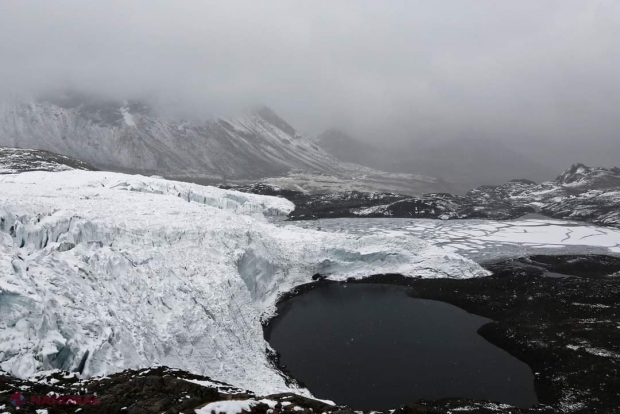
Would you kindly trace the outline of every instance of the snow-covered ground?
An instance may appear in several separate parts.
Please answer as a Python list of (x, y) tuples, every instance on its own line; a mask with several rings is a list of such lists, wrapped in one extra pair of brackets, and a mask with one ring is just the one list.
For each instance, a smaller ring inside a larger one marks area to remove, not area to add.
[(360, 234), (326, 232), (269, 222), (266, 217), (287, 214), (294, 206), (286, 200), (154, 178), (105, 172), (68, 171), (64, 172), (35, 172), (0, 176), (0, 369), (22, 378), (49, 369), (83, 370), (83, 375), (101, 375), (125, 369), (159, 364), (185, 369), (264, 394), (289, 390), (282, 377), (270, 366), (260, 320), (274, 312), (277, 295), (309, 280), (316, 272), (338, 279), (388, 272), (427, 277), (481, 277), (488, 273), (469, 259), (406, 233), (394, 238), (392, 233)]
[(530, 254), (550, 253), (555, 254), (584, 253), (596, 253), (620, 255), (620, 229), (583, 224), (585, 223), (549, 219), (541, 217), (526, 217), (517, 220), (507, 221), (479, 220), (456, 220), (450, 221), (427, 219), (355, 218), (331, 219), (292, 222), (301, 227), (319, 229), (329, 232), (363, 235), (370, 234), (391, 236), (395, 238), (413, 236), (420, 238), (434, 245), (449, 249), (477, 261)]

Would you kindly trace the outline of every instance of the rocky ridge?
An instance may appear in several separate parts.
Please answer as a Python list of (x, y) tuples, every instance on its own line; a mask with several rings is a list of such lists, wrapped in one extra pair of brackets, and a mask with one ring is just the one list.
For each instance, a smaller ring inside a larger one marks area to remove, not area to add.
[(498, 220), (515, 219), (530, 213), (537, 213), (558, 219), (577, 220), (605, 226), (620, 227), (620, 168), (591, 168), (578, 163), (553, 180), (539, 184), (529, 180), (513, 180), (499, 186), (482, 186), (469, 191), (463, 196), (444, 193), (431, 193), (420, 196), (408, 196), (399, 194), (373, 192), (367, 193), (354, 191), (329, 194), (313, 194), (281, 188), (264, 183), (244, 186), (225, 186), (241, 191), (280, 196), (292, 201), (297, 207), (288, 217), (292, 220), (301, 220), (327, 218), (356, 217), (427, 218), (436, 219), (489, 219)]
[(70, 170), (74, 169), (95, 171), (96, 168), (89, 164), (77, 159), (42, 150), (11, 148), (0, 147), (0, 174), (11, 174), (30, 171), (47, 171), (52, 172)]

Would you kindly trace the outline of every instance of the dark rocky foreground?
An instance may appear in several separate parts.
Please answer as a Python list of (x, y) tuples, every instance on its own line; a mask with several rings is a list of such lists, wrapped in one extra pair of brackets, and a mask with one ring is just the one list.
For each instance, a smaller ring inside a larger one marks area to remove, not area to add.
[[(291, 393), (260, 396), (211, 379), (164, 367), (151, 369), (129, 370), (103, 378), (79, 381), (73, 373), (58, 372), (27, 381), (16, 379), (0, 372), (0, 413), (44, 413), (37, 410), (46, 410), (47, 414), (62, 413), (193, 413), (211, 403), (234, 400), (251, 402), (251, 408), (243, 412), (261, 414), (277, 414), (281, 413), (298, 414), (332, 413), (351, 414), (355, 411), (347, 407), (337, 406)], [(423, 401), (398, 408), (391, 414), (424, 413), (445, 414), (454, 409), (464, 413), (521, 413), (507, 405), (493, 403), (453, 399), (451, 400)], [(530, 412), (553, 413), (550, 409), (543, 407)]]
[[(395, 409), (396, 413), (620, 413), (620, 259), (611, 256), (536, 256), (487, 264), (494, 274), (489, 277), (463, 280), (445, 279), (413, 279), (395, 275), (378, 275), (360, 283), (391, 283), (409, 286), (412, 297), (444, 301), (495, 321), (480, 328), (479, 334), (530, 365), (535, 374), (535, 386), (540, 404), (530, 409), (520, 409), (498, 403), (460, 399), (421, 401)], [(259, 396), (207, 378), (162, 367), (137, 371), (127, 371), (104, 378), (80, 381), (72, 374), (58, 373), (23, 382), (0, 372), (0, 412), (34, 413), (38, 409), (48, 409), (48, 413), (74, 413), (78, 407), (85, 413), (189, 413), (211, 402), (234, 399), (253, 401), (249, 412), (267, 414), (304, 412), (309, 413), (337, 412), (350, 413), (350, 409), (290, 394)], [(44, 401), (51, 404), (54, 396), (79, 395), (83, 405), (41, 405)], [(293, 295), (320, 283), (331, 283), (316, 275), (316, 283), (300, 287)], [(11, 400), (25, 403), (17, 412)], [(192, 381), (208, 381), (201, 385)]]
[(267, 184), (256, 184), (241, 186), (223, 186), (241, 191), (287, 198), (295, 204), (296, 208), (289, 216), (290, 220), (354, 217), (376, 217), (446, 219), (485, 219), (500, 220), (515, 219), (530, 213), (538, 213), (552, 218), (582, 221), (604, 226), (620, 227), (620, 168), (592, 168), (579, 164), (575, 164), (554, 180), (539, 184), (526, 180), (513, 180), (499, 186), (481, 186), (463, 195), (455, 195), (443, 193), (430, 193), (415, 197), (390, 193), (368, 193), (352, 191), (330, 194), (311, 194), (280, 188)]

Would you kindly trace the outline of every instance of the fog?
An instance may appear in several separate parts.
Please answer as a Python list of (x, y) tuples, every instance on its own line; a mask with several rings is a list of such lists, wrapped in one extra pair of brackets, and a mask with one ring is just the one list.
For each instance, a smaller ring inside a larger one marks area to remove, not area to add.
[(582, 0), (452, 1), (158, 1), (150, 0), (116, 1), (56, 0), (52, 2), (4, 0), (0, 4), (0, 95), (35, 94), (54, 88), (73, 87), (120, 99), (149, 96), (174, 113), (211, 116), (230, 114), (260, 102), (271, 107), (298, 129), (312, 136), (333, 125), (345, 129), (357, 138), (382, 144), (478, 137), (500, 140), (550, 165), (564, 166), (577, 161), (602, 165), (620, 164), (620, 3), (614, 0), (588, 1)]

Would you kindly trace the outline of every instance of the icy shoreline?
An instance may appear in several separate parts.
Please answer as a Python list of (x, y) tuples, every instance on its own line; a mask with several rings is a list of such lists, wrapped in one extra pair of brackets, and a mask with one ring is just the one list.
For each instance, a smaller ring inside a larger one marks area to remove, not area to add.
[(23, 378), (50, 369), (76, 370), (81, 367), (85, 376), (103, 375), (131, 368), (166, 365), (205, 375), (263, 394), (292, 390), (267, 360), (267, 344), (263, 337), (261, 320), (273, 314), (278, 296), (311, 280), (312, 274), (321, 273), (336, 281), (382, 273), (397, 273), (409, 276), (469, 278), (489, 274), (475, 262), (411, 236), (363, 235), (329, 233), (269, 223), (264, 216), (288, 214), (294, 206), (287, 200), (153, 178), (104, 172), (71, 171), (54, 173), (34, 172), (0, 177), (0, 369)]

